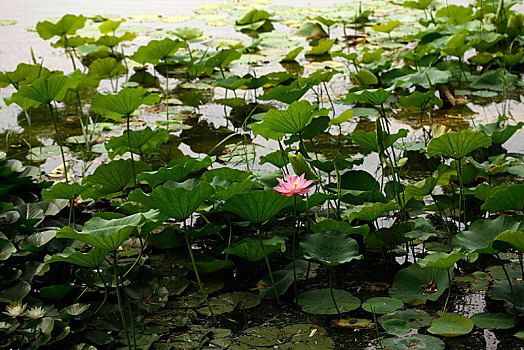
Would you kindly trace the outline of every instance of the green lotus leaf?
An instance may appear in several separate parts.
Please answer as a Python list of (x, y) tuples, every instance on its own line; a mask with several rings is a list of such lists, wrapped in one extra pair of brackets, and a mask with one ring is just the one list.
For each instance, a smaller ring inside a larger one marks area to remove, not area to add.
[(71, 199), (75, 198), (79, 196), (86, 191), (89, 187), (86, 185), (82, 185), (75, 182), (71, 183), (67, 183), (59, 182), (53, 185), (53, 187), (46, 189), (42, 190), (42, 197), (43, 201), (49, 201), (55, 199)]
[(294, 62), (299, 54), (304, 50), (304, 47), (302, 46), (298, 46), (287, 53), (287, 54), (279, 61), (284, 63), (289, 62)]
[(10, 287), (2, 289), (0, 292), (0, 303), (11, 303), (15, 302), (20, 301), (31, 291), (31, 285), (27, 282), (21, 281), (16, 284)]
[(505, 125), (505, 127), (501, 127), (502, 122), (505, 121), (505, 118), (500, 118), (497, 122), (486, 124), (487, 125), (480, 124), (476, 129), (483, 132), (488, 136), (491, 137), (493, 143), (501, 145), (503, 144), (520, 129), (524, 126), (524, 122), (519, 122), (515, 125)]
[(234, 182), (229, 185), (220, 188), (215, 186), (216, 192), (214, 198), (225, 201), (235, 195), (240, 194), (253, 189), (261, 187), (257, 183), (249, 180), (245, 180), (242, 182)]
[(295, 37), (314, 38), (324, 38), (328, 37), (327, 33), (324, 30), (320, 24), (315, 22), (310, 22), (308, 21), (303, 24), (301, 28), (292, 32), (291, 31), (291, 36)]
[(425, 92), (415, 91), (409, 95), (399, 98), (398, 103), (401, 108), (407, 109), (413, 111), (417, 111), (432, 110), (433, 106), (442, 107), (443, 103), (441, 99), (437, 97), (433, 91)]
[(395, 20), (394, 21), (390, 21), (384, 24), (376, 25), (372, 26), (372, 29), (375, 31), (386, 33), (390, 33), (392, 31), (396, 28), (402, 25), (403, 24), (399, 21)]
[(61, 285), (53, 285), (48, 287), (44, 287), (40, 288), (40, 292), (39, 296), (42, 298), (48, 299), (50, 300), (59, 301), (66, 297), (66, 295), (70, 293), (72, 290), (76, 289), (76, 286), (71, 284), (65, 284)]
[(410, 332), (411, 328), (408, 322), (404, 320), (400, 319), (390, 319), (381, 323), (381, 325), (388, 334), (393, 335), (402, 335)]
[(353, 220), (358, 219), (371, 222), (377, 219), (385, 213), (391, 211), (398, 210), (399, 206), (392, 201), (391, 202), (385, 203), (378, 202), (376, 203), (366, 203), (362, 205), (350, 206), (342, 212), (342, 218), (347, 219), (350, 224)]
[(417, 328), (426, 327), (430, 325), (433, 318), (426, 312), (422, 310), (416, 309), (407, 309), (405, 310), (398, 310), (392, 313), (384, 315), (380, 317), (379, 322), (383, 322), (392, 319), (400, 319), (405, 320), (409, 324), (411, 328)]
[(212, 164), (212, 160), (209, 156), (199, 159), (195, 159), (188, 156), (185, 156), (176, 162), (170, 162), (170, 167), (160, 167), (157, 171), (147, 172), (143, 172), (136, 177), (140, 181), (146, 181), (151, 187), (155, 187), (159, 184), (163, 183), (167, 181), (180, 182), (184, 181), (188, 175), (195, 173), (210, 166)]
[(520, 331), (514, 334), (514, 338), (515, 337), (520, 340), (524, 340), (524, 330)]
[[(306, 94), (306, 93), (314, 84), (312, 81), (304, 79), (297, 79), (289, 85), (278, 85), (270, 89), (258, 98), (264, 100), (276, 100), (284, 103), (291, 104), (295, 103)], [(286, 112), (284, 111), (278, 111), (273, 109), (269, 111)], [(298, 111), (293, 111), (294, 114)], [(306, 102), (305, 100), (300, 102)], [(279, 118), (284, 118), (282, 117), (276, 117)], [(305, 106), (305, 103), (302, 104)]]
[(362, 304), (362, 308), (367, 311), (372, 313), (379, 314), (383, 314), (390, 313), (399, 309), (405, 305), (402, 301), (395, 298), (383, 297), (374, 297), (369, 299), (368, 299)]
[(109, 157), (112, 159), (116, 156), (122, 155), (128, 152), (130, 145), (133, 153), (142, 155), (150, 155), (159, 150), (161, 145), (169, 141), (169, 132), (165, 129), (157, 129), (153, 130), (149, 127), (146, 128), (138, 131), (130, 130), (125, 130), (122, 136), (117, 137), (113, 136), (105, 143), (105, 147), (108, 152)]
[(332, 48), (336, 40), (332, 39), (324, 38), (319, 40), (316, 46), (312, 46), (311, 49), (303, 54), (306, 56), (320, 56), (329, 55), (329, 52)]
[(441, 252), (433, 253), (426, 256), (422, 259), (417, 260), (417, 264), (424, 268), (432, 268), (443, 269), (447, 270), (454, 266), (457, 261), (467, 256), (466, 255), (456, 251), (449, 253)]
[(173, 55), (181, 48), (187, 48), (187, 43), (178, 39), (174, 40), (169, 38), (165, 38), (162, 40), (153, 40), (149, 41), (147, 45), (139, 47), (132, 57), (134, 61), (144, 64), (147, 63), (157, 64), (161, 61), (166, 61), (169, 57)]
[(492, 69), (487, 71), (483, 74), (479, 76), (470, 83), (470, 88), (481, 89), (487, 89), (499, 92), (515, 90), (519, 80), (517, 75), (513, 74), (502, 68), (497, 69)]
[[(509, 313), (513, 314), (514, 310), (513, 308), (514, 304), (513, 301), (512, 292), (507, 281), (504, 281), (493, 284), (489, 289), (487, 294), (491, 299), (503, 301), (505, 310)], [(516, 310), (518, 316), (524, 316), (524, 281), (520, 280), (512, 279), (512, 286), (514, 294), (515, 294)]]
[(389, 338), (382, 340), (382, 347), (389, 350), (398, 350), (423, 349), (440, 350), (444, 350), (446, 345), (443, 341), (436, 337), (422, 334), (417, 334), (406, 337), (398, 338)]
[(482, 207), (482, 209), (492, 212), (519, 211), (524, 210), (524, 184), (517, 184), (515, 185), (511, 185), (504, 189), (494, 192), (492, 195), (488, 196), (485, 203)]
[(40, 251), (45, 248), (47, 244), (56, 236), (56, 229), (49, 229), (40, 231), (34, 233), (29, 236), (24, 237), (18, 245), (19, 249), (34, 252)]
[(477, 327), (487, 329), (509, 329), (514, 326), (514, 322), (513, 318), (510, 314), (502, 313), (483, 313), (479, 314), (476, 314), (471, 317), (471, 319)]
[(494, 219), (480, 219), (472, 223), (468, 231), (460, 231), (453, 239), (453, 245), (454, 249), (460, 249), (467, 253), (495, 254), (499, 252), (493, 248), (493, 240), (501, 233), (508, 230), (519, 230), (522, 225), (511, 216), (502, 215)]
[[(100, 217), (94, 217), (85, 223), (82, 231), (80, 232), (68, 227), (62, 228), (56, 235), (57, 238), (65, 238), (76, 239), (97, 249), (108, 251), (114, 251), (128, 238), (130, 234), (147, 221), (152, 220), (158, 215), (158, 211), (150, 211), (146, 213), (140, 213), (120, 218), (107, 220)], [(85, 262), (91, 259), (98, 259), (102, 253), (96, 251), (91, 256), (83, 258)], [(71, 252), (75, 259), (80, 259), (80, 255), (75, 255)]]
[[(282, 269), (273, 272), (273, 275), (277, 292), (279, 296), (283, 295), (293, 283), (295, 274), (294, 271), (296, 271), (296, 279), (297, 281), (315, 277), (318, 268), (318, 264), (304, 261), (305, 260), (298, 260), (290, 263)], [(269, 276), (265, 276), (258, 284), (260, 288), (260, 294), (263, 299), (271, 299), (275, 298), (274, 290)]]
[(234, 61), (240, 59), (242, 55), (242, 53), (234, 49), (225, 49), (219, 51), (213, 56), (206, 60), (205, 65), (212, 67), (217, 67), (221, 69), (224, 69), (230, 64)]
[(74, 35), (80, 29), (84, 27), (87, 18), (81, 15), (78, 16), (70, 14), (66, 14), (58, 21), (54, 23), (47, 21), (38, 22), (36, 26), (36, 30), (41, 38), (45, 40), (48, 40), (56, 36), (63, 37), (69, 35)]
[[(428, 268), (421, 268), (418, 264), (414, 264), (401, 270), (396, 274), (392, 288), (390, 290), (390, 296), (398, 299), (406, 303), (414, 305), (424, 304), (427, 300), (436, 301), (449, 286), (448, 275), (446, 271), (442, 269)], [(449, 272), (451, 279), (455, 276), (452, 268)]]
[(374, 105), (382, 105), (388, 98), (393, 90), (394, 86), (390, 88), (386, 89), (382, 88), (374, 89), (361, 90), (356, 92), (351, 92), (347, 94), (344, 100), (343, 100), (345, 104), (356, 103), (360, 102), (363, 103), (368, 103)]
[(193, 27), (181, 27), (173, 30), (172, 33), (178, 37), (185, 41), (188, 41), (193, 40), (202, 36), (203, 34), (203, 30)]
[(52, 76), (50, 77), (42, 77), (37, 79), (30, 84), (21, 86), (11, 97), (12, 101), (16, 103), (22, 108), (33, 107), (43, 104), (48, 104), (54, 101), (61, 101), (65, 96), (69, 87), (72, 82), (67, 76)]
[[(264, 257), (264, 252), (257, 237), (249, 237), (244, 239), (233, 241), (221, 254), (232, 254), (250, 261), (261, 261)], [(281, 237), (276, 236), (262, 239), (267, 256), (268, 255), (274, 252), (284, 252), (286, 248), (285, 245), (285, 241)]]
[[(103, 198), (112, 198), (121, 195), (124, 189), (134, 186), (133, 169), (133, 165), (130, 159), (119, 159), (101, 165), (97, 167), (93, 174), (89, 175), (83, 179), (83, 185), (91, 186), (91, 188), (82, 193), (85, 198), (92, 198), (96, 200)], [(143, 162), (134, 161), (134, 168), (137, 174), (140, 174), (140, 172), (150, 170), (150, 165)]]
[(373, 152), (379, 152), (380, 149), (386, 149), (392, 146), (398, 139), (402, 138), (407, 137), (408, 133), (408, 129), (400, 129), (397, 133), (393, 134), (387, 134), (386, 132), (382, 132), (381, 145), (379, 145), (379, 141), (377, 135), (377, 131), (366, 132), (362, 130), (358, 130), (350, 136), (348, 138), (362, 147)]
[(254, 224), (260, 224), (273, 217), (283, 209), (293, 205), (293, 198), (280, 195), (275, 190), (268, 190), (262, 191), (258, 190), (235, 195), (228, 199), (223, 206), (223, 210), (231, 212)]
[(425, 10), (432, 2), (432, 0), (419, 0), (415, 1), (404, 1), (402, 4), (402, 6), (409, 8), (417, 9), (421, 10)]
[(44, 261), (47, 264), (54, 262), (66, 262), (72, 264), (81, 266), (93, 269), (97, 268), (102, 263), (104, 259), (107, 255), (109, 251), (105, 249), (96, 248), (92, 248), (89, 252), (83, 253), (74, 249), (70, 247), (66, 247), (62, 253), (58, 253), (51, 256), (47, 255), (45, 256)]
[(510, 247), (524, 253), (524, 231), (521, 229), (520, 231), (516, 231), (508, 230), (503, 232), (497, 236), (494, 240), (493, 244), (493, 248), (500, 251), (506, 251)]
[(359, 226), (350, 226), (347, 222), (343, 221), (339, 221), (330, 219), (327, 219), (314, 224), (310, 228), (312, 232), (317, 233), (323, 231), (338, 231), (347, 235), (354, 234), (358, 234), (364, 236), (369, 232), (369, 227), (367, 224)]
[(441, 8), (436, 12), (436, 17), (447, 17), (449, 22), (455, 25), (459, 25), (463, 24), (472, 20), (474, 16), (472, 8), (463, 6), (455, 5), (450, 5)]
[(123, 22), (127, 22), (125, 18), (121, 18), (123, 19), (117, 21), (109, 19), (104, 21), (103, 23), (98, 26), (99, 29), (102, 34), (107, 34), (116, 32), (120, 26)]
[(214, 193), (214, 188), (206, 182), (201, 182), (191, 189), (180, 188), (171, 189), (165, 186), (157, 186), (150, 195), (146, 195), (141, 189), (136, 190), (130, 193), (128, 199), (145, 205), (150, 208), (157, 209), (163, 214), (169, 217), (179, 220), (186, 220), (191, 214), (197, 210), (200, 205)]
[(443, 155), (450, 158), (457, 159), (461, 159), (463, 158), (473, 151), (479, 148), (488, 148), (492, 143), (490, 138), (481, 132), (472, 131), (468, 129), (464, 129), (458, 132), (445, 134), (436, 138), (432, 139), (428, 145), (427, 154), (430, 157), (436, 155)]
[(9, 259), (10, 256), (17, 251), (16, 247), (8, 240), (0, 237), (0, 261)]
[(369, 86), (373, 85), (378, 84), (378, 78), (370, 71), (364, 68), (361, 68), (358, 72), (354, 73), (351, 74), (352, 81), (356, 84), (362, 86)]
[(334, 298), (337, 304), (334, 304), (330, 289), (317, 289), (300, 293), (295, 300), (302, 308), (306, 312), (312, 314), (321, 314), (325, 315), (330, 314), (338, 314), (336, 307), (337, 306), (341, 313), (349, 312), (356, 309), (360, 306), (360, 300), (347, 291), (336, 289), (332, 290)]
[(431, 325), (428, 329), (428, 332), (446, 337), (453, 337), (467, 334), (471, 332), (474, 326), (474, 322), (470, 319), (464, 316), (453, 314), (449, 314), (434, 320)]
[(354, 113), (353, 110), (345, 110), (345, 111), (335, 118), (330, 119), (329, 123), (330, 127), (332, 125), (338, 126), (342, 124), (343, 123), (348, 121), (354, 117)]
[[(233, 261), (229, 260), (225, 260), (217, 259), (211, 255), (205, 254), (199, 254), (195, 256), (197, 269), (200, 274), (211, 274), (219, 270), (232, 267), (234, 265)], [(180, 263), (186, 268), (191, 271), (195, 271), (194, 270), (192, 263), (187, 261), (181, 261)]]
[(346, 263), (356, 259), (361, 259), (364, 257), (358, 254), (358, 243), (347, 235), (338, 231), (324, 231), (305, 235), (300, 242), (300, 251), (305, 259), (317, 261), (327, 266), (334, 266)]
[(23, 63), (17, 65), (16, 70), (9, 72), (0, 72), (0, 88), (5, 88), (11, 85), (17, 89), (22, 85), (26, 85), (31, 83), (37, 79), (41, 77), (47, 77), (52, 73), (47, 68), (43, 67), (39, 64), (34, 64), (34, 65)]
[(160, 100), (160, 96), (156, 94), (151, 94), (145, 89), (140, 87), (135, 89), (129, 88), (123, 88), (116, 94), (105, 95), (100, 93), (94, 94), (91, 104), (92, 108), (108, 118), (118, 121), (125, 116), (129, 116), (142, 105), (152, 105), (156, 103)]
[(111, 57), (105, 58), (99, 58), (92, 62), (89, 68), (89, 74), (94, 75), (102, 79), (110, 79), (119, 75), (123, 74), (127, 71), (124, 65), (118, 62), (115, 58)]
[(424, 241), (431, 237), (439, 236), (438, 232), (437, 232), (432, 223), (429, 219), (425, 218), (418, 218), (415, 222), (414, 229), (404, 234), (405, 237), (411, 239), (416, 239), (422, 241)]

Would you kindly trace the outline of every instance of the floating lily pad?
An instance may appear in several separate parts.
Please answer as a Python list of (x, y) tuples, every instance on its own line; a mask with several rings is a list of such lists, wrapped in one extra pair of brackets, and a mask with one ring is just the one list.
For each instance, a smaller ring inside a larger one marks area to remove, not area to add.
[(426, 312), (422, 310), (418, 309), (409, 309), (405, 310), (398, 310), (392, 313), (384, 315), (378, 321), (383, 322), (392, 319), (401, 319), (407, 321), (411, 328), (415, 328), (426, 327), (430, 325), (433, 318)]
[(434, 320), (431, 325), (428, 329), (428, 332), (439, 335), (447, 337), (452, 337), (459, 336), (467, 334), (472, 330), (474, 326), (474, 322), (470, 319), (464, 316), (453, 314), (449, 314)]
[(513, 322), (513, 318), (510, 314), (502, 313), (482, 313), (480, 314), (472, 315), (471, 319), (477, 327), (481, 328), (492, 329), (508, 329), (514, 326)]
[[(320, 349), (325, 350), (333, 349), (335, 345), (334, 341), (328, 337), (325, 329), (316, 325), (308, 324), (293, 324), (280, 329), (276, 327), (254, 327), (247, 329), (238, 337), (238, 341), (243, 345), (247, 345), (247, 350), (255, 347), (268, 347), (286, 349)], [(240, 349), (244, 349), (244, 347), (237, 347)]]
[[(513, 301), (512, 294), (507, 281), (503, 281), (495, 284), (488, 290), (488, 296), (495, 300), (499, 300), (503, 301), (506, 311), (513, 314)], [(512, 280), (513, 291), (515, 295), (516, 309), (517, 315), (524, 316), (524, 281), (520, 280)]]
[[(47, 159), (48, 158), (53, 157), (57, 157), (61, 156), (60, 149), (61, 148), (57, 145), (58, 146), (50, 146), (36, 147), (32, 148), (30, 153), (27, 154), (26, 158), (35, 161), (42, 161)], [(63, 147), (64, 152), (68, 152), (70, 148), (66, 147)]]
[(382, 326), (387, 333), (391, 335), (402, 335), (410, 332), (411, 328), (408, 322), (404, 320), (400, 319), (390, 319), (381, 323)]
[(351, 328), (356, 330), (361, 329), (367, 329), (372, 328), (374, 327), (374, 323), (372, 320), (368, 319), (351, 318), (347, 318), (345, 319), (340, 319), (334, 320), (331, 322), (331, 326), (335, 327), (346, 328)]
[[(317, 289), (300, 293), (295, 300), (298, 299), (298, 303), (305, 312), (313, 314), (338, 314), (337, 310), (331, 295), (330, 289)], [(337, 289), (333, 289), (333, 294), (341, 313), (352, 311), (360, 306), (360, 300), (347, 291)]]
[(372, 313), (379, 314), (384, 314), (392, 312), (399, 309), (403, 307), (404, 303), (398, 299), (385, 297), (375, 297), (367, 300), (362, 304), (362, 308), (367, 311)]
[(388, 338), (382, 341), (383, 349), (392, 350), (401, 350), (420, 349), (443, 350), (445, 347), (445, 343), (437, 337), (426, 335), (421, 334), (418, 334), (407, 337), (399, 338)]

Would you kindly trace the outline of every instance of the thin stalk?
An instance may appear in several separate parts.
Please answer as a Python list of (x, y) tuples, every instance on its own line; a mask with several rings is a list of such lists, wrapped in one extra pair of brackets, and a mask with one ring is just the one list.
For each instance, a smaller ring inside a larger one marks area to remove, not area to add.
[(297, 286), (296, 265), (296, 247), (296, 237), (298, 233), (298, 228), (297, 207), (297, 196), (294, 196), (294, 229), (292, 239), (292, 251), (293, 271), (293, 275), (294, 279), (293, 282), (294, 286), (295, 298), (298, 304), (298, 291)]
[(127, 122), (127, 134), (129, 151), (131, 156), (131, 162), (133, 174), (134, 183), (135, 187), (137, 186), (136, 171), (134, 161), (134, 156), (131, 145), (131, 141), (130, 124), (130, 116), (128, 115), (126, 116)]
[(114, 272), (115, 282), (116, 291), (120, 314), (124, 332), (126, 336), (127, 341), (128, 349), (131, 350), (131, 343), (130, 338), (128, 333), (124, 314), (122, 301), (120, 293), (119, 283), (118, 270), (117, 259), (117, 255), (116, 250), (113, 255)]
[(64, 173), (66, 184), (68, 181), (68, 177), (67, 172), (68, 174), (66, 163), (65, 156), (62, 145), (60, 134), (58, 130), (55, 114), (53, 110), (53, 107), (51, 103), (48, 103), (49, 110), (51, 115), (51, 117), (55, 131), (57, 138), (57, 143), (58, 143), (62, 159), (64, 169)]
[(508, 273), (505, 267), (503, 262), (498, 255), (495, 255), (501, 264), (501, 266), (503, 270), (509, 285), (512, 298), (513, 306), (514, 327), (517, 327), (518, 322), (517, 315), (516, 304), (516, 300), (514, 291), (512, 283)]
[(169, 77), (167, 61), (168, 60), (164, 59), (166, 74), (166, 84), (165, 95), (166, 113), (166, 120), (169, 121), (169, 99), (168, 95), (169, 91), (169, 86), (168, 81), (169, 83)]
[(443, 310), (443, 316), (445, 315), (447, 307), (448, 302), (450, 297), (451, 291), (451, 277), (449, 271), (449, 269), (447, 269), (448, 283), (449, 284), (448, 289), (448, 295), (447, 295)]
[[(140, 246), (140, 250), (138, 256), (135, 260), (132, 265), (123, 275), (123, 277), (126, 277), (133, 269), (140, 260), (142, 256), (144, 248), (144, 245), (142, 240), (140, 236), (139, 238)], [(147, 242), (147, 237), (146, 240)]]
[(332, 278), (333, 280), (332, 273), (332, 267), (329, 267), (329, 285), (331, 297), (338, 314), (340, 314), (340, 311), (337, 304), (336, 300), (334, 296), (332, 285)]
[(260, 233), (258, 233), (259, 238), (259, 242), (261, 246), (265, 260), (268, 271), (272, 285), (274, 293), (276, 299), (278, 304), (280, 304), (280, 302), (274, 279), (269, 261), (267, 255), (265, 247), (263, 243), (262, 237)]
[(133, 342), (133, 346), (135, 350), (137, 349), (136, 338), (136, 333), (135, 329), (133, 313), (132, 311), (131, 304), (127, 295), (125, 292), (125, 286), (124, 289), (124, 296), (128, 310), (129, 317), (130, 319), (132, 336)]
[(104, 286), (104, 291), (105, 291), (103, 300), (99, 307), (98, 307), (94, 313), (95, 316), (98, 313), (105, 303), (108, 297), (108, 293), (109, 293), (108, 289), (107, 284), (98, 266), (97, 269), (97, 273), (99, 276)]
[(199, 275), (198, 270), (192, 249), (188, 234), (186, 225), (184, 223), (184, 235), (189, 254), (192, 262), (192, 264), (197, 281), (203, 298), (210, 312), (212, 319), (215, 324), (217, 323), (215, 315), (213, 310), (210, 304), (209, 303), (207, 296), (205, 292)]

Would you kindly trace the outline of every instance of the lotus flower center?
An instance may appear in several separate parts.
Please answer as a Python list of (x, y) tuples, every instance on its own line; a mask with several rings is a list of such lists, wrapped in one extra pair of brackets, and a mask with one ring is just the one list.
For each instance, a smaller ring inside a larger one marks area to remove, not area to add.
[(294, 185), (294, 190), (296, 190), (298, 186), (298, 183), (295, 182)]

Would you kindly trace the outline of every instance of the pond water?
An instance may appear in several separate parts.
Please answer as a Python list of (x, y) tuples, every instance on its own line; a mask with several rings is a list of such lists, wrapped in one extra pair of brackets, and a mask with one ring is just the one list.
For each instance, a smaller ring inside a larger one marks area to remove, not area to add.
[[(197, 27), (203, 30), (205, 39), (192, 42), (192, 49), (209, 50), (203, 43), (214, 38), (238, 39), (248, 46), (254, 39), (234, 30), (232, 23), (243, 11), (220, 12), (224, 17), (195, 18), (195, 10), (203, 10), (201, 5), (225, 3), (219, 0), (199, 1), (83, 1), (0, 1), (2, 19), (17, 20), (16, 25), (0, 27), (0, 71), (13, 71), (20, 62), (31, 62), (31, 49), (37, 60), (49, 68), (71, 72), (71, 64), (62, 49), (54, 49), (31, 30), (37, 22), (71, 13), (89, 16), (113, 14), (124, 17), (140, 14), (159, 14), (163, 17), (176, 16), (191, 16), (181, 23), (168, 23), (160, 21), (126, 22), (127, 26), (143, 26), (134, 42), (123, 45), (128, 56), (152, 39), (161, 39), (170, 30), (180, 27)], [(176, 103), (170, 108), (186, 127), (177, 132), (162, 156), (163, 160), (187, 154), (197, 157), (207, 154), (219, 156), (230, 166), (244, 169), (247, 158), (256, 153), (257, 158), (279, 149), (279, 142), (251, 134), (225, 117), (231, 110), (211, 101), (195, 109)], [(247, 328), (257, 326), (273, 326), (281, 328), (296, 323), (310, 323), (324, 327), (339, 349), (373, 349), (378, 347), (373, 327), (357, 328), (338, 328), (332, 325), (338, 317), (304, 314), (288, 297), (281, 306), (264, 299), (261, 306), (220, 318), (220, 327), (232, 329), (235, 334)], [(500, 115), (508, 117), (511, 124), (524, 122), (524, 106), (521, 87), (510, 93), (486, 98), (470, 97), (469, 92), (456, 92), (457, 106), (441, 109), (424, 118), (423, 125), (428, 128), (435, 124), (445, 125), (455, 131), (475, 125), (495, 122)], [(339, 115), (349, 107), (341, 103), (332, 104), (329, 99), (340, 100), (353, 85), (349, 73), (352, 69), (337, 59), (324, 61), (299, 56), (298, 63), (286, 65), (277, 62), (283, 51), (281, 47), (265, 47), (253, 63), (232, 64), (229, 73), (241, 76), (248, 74), (258, 76), (277, 71), (299, 72), (304, 77), (329, 64), (347, 74), (338, 74), (325, 87), (330, 96), (309, 92), (303, 98), (312, 101), (320, 100), (320, 107), (334, 108), (333, 115)], [(17, 134), (23, 135), (24, 141), (37, 146), (54, 144), (56, 139), (45, 110), (33, 112), (31, 136), (23, 111), (15, 105), (7, 106), (2, 100), (14, 92), (13, 88), (0, 89), (0, 126), (1, 146), (10, 156), (26, 161), (26, 145), (15, 142)], [(398, 270), (414, 260), (402, 254), (396, 257), (397, 265), (388, 265), (378, 251), (373, 251), (365, 260), (353, 263), (351, 268), (339, 268), (334, 285), (364, 299), (373, 296), (387, 296), (389, 286)], [(378, 155), (365, 152), (340, 136), (360, 130), (374, 131), (376, 114), (345, 123), (339, 129), (335, 127), (305, 143), (310, 151), (328, 158), (338, 155), (349, 157), (364, 156), (364, 164), (355, 167), (381, 176)], [(500, 305), (486, 299), (486, 288), (473, 289), (470, 282), (455, 280), (447, 310), (467, 317), (487, 311), (497, 312)], [(495, 331), (476, 328), (472, 333), (456, 338), (444, 338), (447, 349), (523, 349), (522, 345), (513, 336), (513, 331)], [(251, 288), (265, 272), (263, 264), (243, 266), (241, 260), (235, 270), (221, 273), (216, 278), (227, 281), (224, 292), (234, 292), (238, 289)], [(388, 111), (391, 133), (408, 128), (410, 141), (423, 139), (419, 113), (404, 112), (393, 104)], [(68, 158), (75, 179), (79, 179), (86, 173), (92, 173), (98, 165), (107, 162), (107, 153), (98, 153), (91, 159), (82, 159), (80, 148), (71, 143)], [(63, 138), (78, 136), (82, 131), (73, 106), (60, 104), (61, 119), (59, 125)], [(166, 117), (152, 108), (143, 108), (131, 127), (137, 130), (146, 126), (154, 126)], [(298, 289), (325, 288), (331, 276), (321, 266), (315, 279), (299, 282)], [(400, 14), (387, 12), (395, 5), (385, 2), (366, 3), (375, 11), (373, 18), (402, 18)], [(504, 146), (509, 152), (524, 153), (524, 133), (521, 128)], [(340, 1), (321, 1), (310, 2), (292, 2), (292, 6), (317, 9), (335, 6)], [(44, 159), (40, 167), (45, 172), (50, 172), (61, 165), (62, 159), (58, 155)], [(205, 88), (202, 93), (210, 100), (228, 97), (224, 88)], [(155, 254), (151, 257), (154, 272), (160, 270), (171, 262), (170, 257)], [(171, 77), (170, 98), (182, 98), (179, 85), (184, 80)], [(422, 307), (430, 315), (436, 315), (443, 309), (443, 299)], [(102, 138), (121, 135), (126, 125), (118, 124), (116, 128), (103, 131)], [(426, 172), (403, 173), (409, 183), (427, 176)], [(289, 34), (295, 28), (275, 22), (275, 32)], [(105, 80), (97, 91), (111, 94), (113, 82)], [(148, 71), (160, 80), (159, 88), (165, 85), (165, 76), (150, 67)], [(370, 319), (370, 314), (360, 309), (350, 315), (355, 318)], [(471, 267), (459, 266), (456, 277), (472, 273)], [(333, 38), (341, 38), (345, 32), (337, 26), (329, 35)], [(209, 324), (207, 318), (191, 314), (195, 324)], [(286, 232), (293, 229), (289, 221), (278, 229)], [(288, 260), (276, 257), (275, 265), (282, 267)], [(249, 99), (256, 99), (257, 91), (245, 93)], [(413, 248), (420, 254), (425, 247), (419, 245)], [(300, 37), (299, 45), (308, 45), (308, 41)], [(275, 102), (270, 106), (285, 107), (283, 103)], [(256, 167), (274, 170), (268, 164)], [(207, 249), (204, 242), (194, 247)], [(408, 335), (418, 334), (418, 329), (413, 329)], [(213, 24), (210, 20), (225, 21), (227, 25), (217, 22)], [(276, 6), (291, 5), (273, 1)], [(260, 7), (271, 6), (260, 0)], [(212, 79), (202, 80), (203, 84), (212, 83)], [(358, 34), (350, 28), (350, 34)]]

